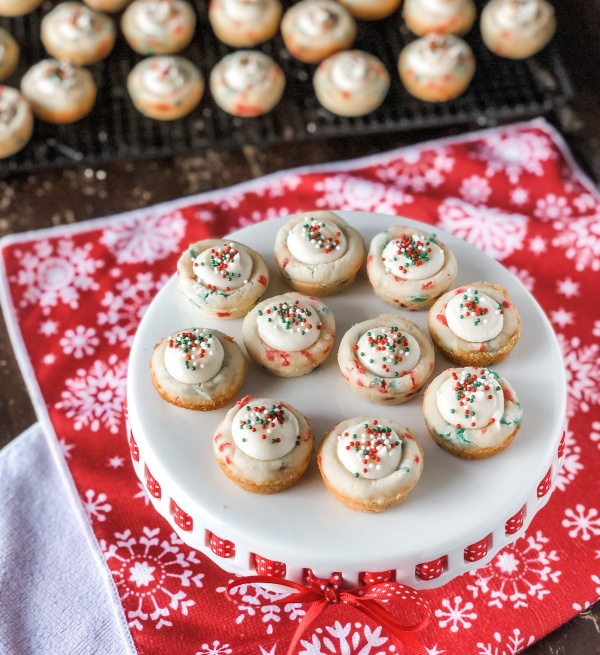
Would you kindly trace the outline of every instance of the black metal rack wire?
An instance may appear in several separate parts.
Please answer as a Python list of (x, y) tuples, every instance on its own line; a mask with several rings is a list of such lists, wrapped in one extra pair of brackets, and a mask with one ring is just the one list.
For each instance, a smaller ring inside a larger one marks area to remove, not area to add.
[[(273, 111), (261, 117), (241, 118), (230, 116), (217, 107), (207, 91), (200, 105), (186, 118), (166, 123), (148, 119), (134, 109), (126, 89), (127, 74), (142, 57), (133, 52), (120, 34), (112, 55), (91, 69), (98, 85), (98, 101), (90, 115), (73, 125), (53, 125), (37, 120), (31, 142), (19, 153), (0, 161), (0, 176), (49, 168), (80, 165), (93, 166), (108, 162), (192, 154), (207, 149), (232, 149), (248, 143), (258, 145), (342, 136), (350, 136), (464, 125), (484, 126), (553, 113), (572, 96), (569, 79), (559, 54), (552, 44), (535, 58), (519, 61), (502, 59), (492, 54), (483, 44), (477, 24), (466, 37), (476, 55), (477, 71), (469, 89), (457, 99), (443, 103), (425, 103), (410, 96), (402, 87), (397, 74), (396, 63), (400, 51), (412, 38), (397, 12), (386, 20), (370, 23), (360, 21), (355, 47), (375, 54), (384, 62), (393, 80), (387, 99), (377, 111), (360, 118), (346, 118), (335, 116), (320, 106), (312, 90), (311, 80), (315, 67), (298, 62), (288, 54), (279, 35), (259, 48), (279, 62), (287, 75), (287, 84), (283, 99)], [(18, 71), (4, 83), (17, 87), (23, 73), (32, 65), (46, 56), (39, 37), (41, 19), (55, 4), (47, 0), (39, 10), (20, 18), (0, 18), (0, 24), (11, 32), (21, 46), (21, 60)], [(196, 33), (191, 45), (181, 53), (199, 66), (206, 79), (216, 62), (231, 50), (216, 39), (209, 25), (206, 0), (192, 0), (199, 18)], [(289, 0), (282, 0), (285, 7), (294, 3)]]

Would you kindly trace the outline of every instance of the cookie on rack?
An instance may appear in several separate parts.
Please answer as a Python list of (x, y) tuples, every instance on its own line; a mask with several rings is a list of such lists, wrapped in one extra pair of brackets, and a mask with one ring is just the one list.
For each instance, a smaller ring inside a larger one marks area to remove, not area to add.
[(464, 459), (480, 459), (493, 456), (505, 449), (513, 440), (521, 426), (523, 410), (515, 392), (509, 383), (493, 370), (478, 367), (449, 368), (432, 381), (425, 392), (423, 403), (423, 414), (428, 431), (437, 444), (451, 454)]
[(339, 52), (327, 58), (319, 65), (313, 79), (313, 84), (317, 98), (324, 107), (335, 114), (343, 116), (360, 116), (370, 113), (379, 107), (385, 99), (390, 85), (390, 77), (385, 67), (379, 59), (373, 55), (358, 50)]
[(282, 11), (282, 6), (279, 0), (211, 0), (209, 8), (209, 19), (212, 29), (219, 40), (228, 45), (237, 48), (251, 48), (274, 37), (277, 33), (281, 19)]
[(0, 85), (0, 159), (8, 157), (22, 150), (30, 139), (33, 128), (33, 117), (30, 105), (17, 90), (10, 87)]
[(476, 8), (473, 0), (405, 0), (402, 11), (403, 18), (409, 30), (418, 36), (424, 36), (430, 33), (464, 35), (471, 29), (476, 18)]
[(19, 61), (20, 50), (18, 44), (12, 36), (7, 30), (0, 28), (0, 83), (7, 78), (15, 71)]
[(332, 348), (335, 335), (335, 319), (329, 308), (317, 298), (294, 292), (290, 292), (264, 300), (248, 313), (243, 322), (242, 335), (246, 350), (251, 359), (270, 374), (281, 377), (296, 377), (308, 374), (325, 360)]
[(491, 0), (484, 8), (481, 17), (481, 32), (484, 43), (494, 53), (500, 56), (512, 59), (521, 59), (529, 57), (535, 54), (545, 47), (552, 38), (556, 29), (555, 11), (552, 5), (546, 0)]
[(135, 0), (124, 12), (121, 23), (123, 33), (130, 46), (137, 52), (144, 55), (160, 55), (177, 53), (189, 44), (194, 34), (196, 23), (196, 16), (190, 4), (184, 0)]
[(87, 6), (96, 11), (111, 13), (121, 12), (126, 6), (130, 4), (132, 0), (83, 0)]
[(232, 115), (246, 117), (258, 116), (268, 112), (280, 102), (285, 86), (285, 76), (282, 70), (271, 57), (259, 51), (240, 50), (225, 56), (212, 70), (210, 76), (210, 87), (213, 98), (220, 108)]
[(320, 471), (327, 488), (338, 501), (353, 510), (372, 513), (384, 511), (399, 506), (416, 485), (423, 471), (423, 452), (409, 429), (391, 419), (359, 416), (341, 422), (326, 434), (319, 449), (317, 460)]
[(425, 334), (411, 321), (395, 315), (384, 314), (352, 326), (343, 336), (338, 351), (338, 365), (343, 376), (353, 393), (376, 404), (396, 405), (407, 401), (421, 389), (433, 372), (435, 360), (433, 347)]
[(382, 19), (393, 13), (398, 7), (402, 0), (337, 0), (344, 6), (358, 19), (363, 20), (377, 20)]
[(173, 405), (191, 410), (210, 411), (225, 406), (235, 397), (245, 378), (247, 367), (246, 358), (233, 338), (215, 329), (193, 327), (174, 332), (156, 345), (151, 356), (150, 367), (153, 384), (162, 398)]
[(506, 290), (502, 286), (483, 282), (476, 282), (461, 286), (442, 295), (430, 309), (428, 320), (430, 335), (437, 348), (453, 363), (463, 366), (486, 366), (500, 362), (512, 351), (520, 336), (520, 317)]
[(367, 276), (376, 295), (391, 306), (411, 310), (422, 310), (429, 309), (438, 297), (450, 289), (457, 274), (457, 264), (455, 256), (447, 246), (438, 241), (434, 234), (418, 232), (413, 228), (405, 226), (392, 226), (374, 237), (370, 245), (367, 261)]
[(133, 68), (128, 77), (127, 84), (128, 91), (136, 109), (145, 115), (153, 119), (166, 121), (178, 119), (188, 114), (197, 106), (201, 99), (204, 91), (204, 82), (201, 72), (193, 63), (186, 59), (178, 56), (153, 56), (142, 60)]
[(72, 123), (82, 118), (90, 112), (95, 103), (97, 90), (92, 74), (86, 69), (73, 66), (66, 62), (62, 62), (52, 59), (45, 59), (31, 67), (21, 79), (21, 90), (24, 97), (30, 104), (36, 117), (51, 123)]
[(0, 16), (12, 17), (21, 16), (30, 13), (41, 4), (42, 0), (0, 0)]
[(356, 24), (353, 16), (346, 8), (333, 0), (302, 0), (288, 9), (284, 15), (281, 25), (281, 31), (284, 42), (291, 55), (305, 63), (318, 63), (331, 55), (351, 47), (356, 35)]
[(429, 102), (441, 102), (450, 100), (462, 94), (468, 87), (475, 72), (475, 60), (470, 46), (462, 39), (453, 35), (445, 35), (429, 34), (410, 43), (401, 52), (398, 63), (400, 77), (407, 91), (416, 98)]
[(280, 272), (288, 284), (295, 290), (306, 295), (321, 296), (336, 294), (348, 287), (354, 280), (362, 265), (365, 254), (365, 245), (361, 234), (335, 213), (330, 211), (317, 210), (294, 215), (277, 232), (274, 250), (275, 259)]
[(51, 56), (58, 60), (81, 66), (95, 63), (107, 57), (113, 49), (116, 35), (115, 26), (111, 18), (106, 15), (90, 9), (80, 2), (64, 2), (55, 6), (53, 10), (44, 16), (41, 23), (41, 39), (45, 48)]
[(309, 465), (314, 448), (314, 436), (308, 420), (290, 404), (269, 398), (254, 398), (247, 396), (237, 402), (218, 426), (213, 439), (213, 451), (219, 465), (228, 478), (244, 490), (260, 494), (278, 493), (290, 487), (298, 481)]
[(211, 318), (234, 319), (245, 315), (255, 305), (266, 290), (269, 280), (269, 273), (263, 258), (254, 250), (240, 243), (225, 239), (208, 239), (191, 244), (178, 260), (177, 269), (179, 286), (187, 300), (204, 315)]

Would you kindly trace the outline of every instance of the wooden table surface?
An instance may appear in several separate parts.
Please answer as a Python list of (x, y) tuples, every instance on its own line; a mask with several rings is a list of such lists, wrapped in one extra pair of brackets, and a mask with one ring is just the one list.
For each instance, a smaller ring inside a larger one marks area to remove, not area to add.
[[(0, 182), (0, 235), (74, 222), (142, 207), (183, 196), (224, 187), (286, 168), (352, 158), (375, 153), (434, 137), (452, 134), (451, 129), (441, 132), (389, 135), (332, 140), (259, 148), (249, 144), (239, 150), (225, 153), (209, 151), (197, 156), (145, 162), (112, 164), (98, 169), (81, 168), (18, 176)], [(575, 86), (575, 99), (552, 120), (564, 133), (580, 164), (596, 181), (600, 180), (600, 72), (600, 43), (597, 37), (600, 25), (600, 0), (556, 0), (560, 29), (557, 39)], [(37, 420), (15, 360), (4, 322), (0, 318), (0, 448)], [(525, 651), (529, 655), (600, 655), (600, 602)], [(455, 650), (455, 655), (472, 655)]]

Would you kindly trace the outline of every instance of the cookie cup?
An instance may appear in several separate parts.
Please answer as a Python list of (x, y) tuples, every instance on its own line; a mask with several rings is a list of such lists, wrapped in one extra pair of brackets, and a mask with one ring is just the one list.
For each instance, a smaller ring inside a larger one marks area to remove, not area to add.
[(21, 16), (31, 12), (41, 4), (41, 0), (0, 0), (0, 16), (11, 17)]
[[(446, 292), (452, 285), (457, 274), (457, 261), (451, 250), (444, 244), (436, 240), (435, 242), (444, 252), (444, 265), (436, 274), (428, 278), (420, 280), (408, 280), (402, 279), (386, 271), (381, 256), (383, 250), (389, 242), (404, 235), (410, 235), (416, 232), (414, 228), (403, 226), (392, 226), (387, 230), (376, 235), (371, 242), (367, 262), (367, 275), (374, 292), (378, 297), (391, 306), (414, 311), (429, 309), (440, 295)], [(431, 238), (433, 235), (425, 235)]]
[(10, 76), (16, 69), (19, 61), (20, 49), (16, 41), (8, 31), (0, 27), (0, 82), (1, 82)]
[(423, 36), (430, 33), (464, 35), (470, 30), (476, 20), (476, 8), (473, 0), (465, 0), (453, 15), (446, 17), (436, 17), (422, 7), (422, 0), (405, 0), (402, 11), (402, 16), (407, 27), (414, 35)]
[(299, 428), (296, 446), (285, 456), (271, 460), (260, 460), (249, 456), (238, 447), (232, 436), (232, 426), (234, 418), (241, 407), (252, 400), (250, 395), (240, 400), (228, 412), (217, 428), (213, 440), (213, 451), (220, 467), (227, 477), (245, 491), (260, 494), (269, 494), (281, 492), (296, 483), (308, 467), (314, 448), (314, 439), (313, 432), (306, 418), (288, 403), (281, 403), (296, 418)]
[(234, 48), (246, 48), (255, 46), (274, 37), (278, 30), (283, 10), (279, 0), (269, 0), (265, 4), (264, 10), (259, 18), (252, 21), (234, 20), (227, 12), (223, 0), (211, 0), (209, 8), (209, 20), (214, 33), (220, 41)]
[(318, 452), (317, 461), (324, 483), (332, 495), (341, 503), (352, 510), (369, 513), (381, 512), (395, 507), (401, 504), (416, 485), (422, 473), (424, 456), (422, 450), (408, 429), (394, 421), (385, 419), (385, 424), (393, 429), (402, 440), (402, 454), (398, 468), (389, 475), (375, 480), (356, 477), (343, 465), (337, 454), (338, 436), (358, 423), (372, 421), (370, 417), (359, 416), (340, 422), (325, 435)]
[(443, 449), (454, 456), (465, 459), (482, 459), (494, 456), (506, 448), (514, 439), (521, 426), (523, 410), (514, 390), (506, 380), (498, 375), (497, 382), (501, 386), (504, 399), (504, 410), (501, 419), (483, 428), (458, 428), (445, 420), (438, 408), (436, 395), (442, 384), (448, 380), (452, 373), (461, 369), (447, 369), (435, 378), (428, 386), (423, 398), (423, 414), (426, 426), (433, 440)]
[(402, 0), (337, 0), (344, 6), (359, 20), (379, 20), (385, 18), (396, 10), (400, 5)]
[[(296, 291), (311, 296), (324, 296), (337, 294), (345, 289), (353, 283), (365, 257), (365, 245), (362, 235), (334, 212), (320, 211), (306, 212), (292, 216), (288, 222), (278, 230), (275, 241), (274, 254), (279, 271), (286, 282)], [(332, 262), (323, 264), (307, 264), (294, 257), (290, 251), (287, 243), (290, 232), (299, 224), (309, 219), (324, 219), (337, 225), (347, 240), (347, 249), (344, 255)]]
[[(500, 362), (511, 352), (519, 339), (521, 321), (516, 307), (510, 300), (507, 291), (502, 286), (483, 282), (477, 282), (463, 285), (446, 293), (437, 300), (430, 310), (428, 317), (428, 325), (431, 338), (434, 344), (443, 354), (450, 361), (461, 366), (486, 366)], [(503, 326), (499, 334), (491, 340), (480, 342), (470, 342), (458, 336), (449, 328), (445, 313), (447, 305), (454, 296), (465, 292), (469, 288), (476, 290), (488, 296), (498, 304), (502, 306), (503, 316)]]
[(83, 0), (87, 6), (97, 11), (111, 13), (121, 12), (126, 6), (130, 4), (132, 0)]
[(15, 88), (0, 86), (0, 98), (12, 105), (14, 113), (8, 122), (4, 123), (4, 129), (0, 130), (0, 159), (8, 157), (22, 150), (30, 140), (33, 129), (33, 115), (29, 104)]
[(236, 395), (244, 380), (247, 369), (247, 361), (242, 351), (233, 338), (217, 330), (211, 329), (211, 333), (219, 340), (224, 352), (223, 362), (218, 372), (214, 377), (200, 385), (183, 383), (171, 376), (164, 363), (165, 352), (168, 346), (169, 338), (165, 338), (155, 346), (150, 361), (150, 370), (153, 383), (160, 396), (168, 402), (176, 406), (192, 410), (211, 411), (227, 405)]

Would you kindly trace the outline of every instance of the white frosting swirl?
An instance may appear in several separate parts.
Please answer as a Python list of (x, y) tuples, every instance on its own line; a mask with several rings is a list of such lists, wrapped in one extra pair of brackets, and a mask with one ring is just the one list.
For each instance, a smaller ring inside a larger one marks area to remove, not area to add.
[(140, 4), (136, 16), (136, 22), (141, 31), (148, 34), (162, 33), (163, 29), (168, 28), (170, 23), (176, 24), (181, 21), (181, 16), (177, 6), (172, 0), (146, 0)]
[(354, 92), (363, 89), (373, 76), (373, 70), (367, 58), (361, 53), (353, 51), (351, 52), (343, 52), (336, 56), (331, 68), (331, 79), (334, 85), (343, 91)]
[(326, 264), (337, 260), (347, 252), (347, 240), (340, 227), (335, 223), (326, 219), (322, 220), (317, 220), (307, 216), (305, 221), (298, 223), (289, 233), (287, 240), (287, 245), (292, 256), (302, 263), (311, 265)]
[(58, 61), (48, 59), (41, 62), (32, 69), (35, 82), (38, 89), (42, 94), (53, 95), (59, 94), (66, 95), (76, 86), (75, 69), (72, 65), (64, 61)]
[(496, 4), (496, 19), (501, 26), (506, 29), (522, 28), (532, 24), (539, 18), (542, 3), (538, 0), (505, 0)]
[(233, 90), (241, 92), (246, 91), (263, 83), (267, 75), (268, 70), (266, 60), (257, 53), (241, 51), (233, 54), (226, 59), (226, 65), (224, 71), (224, 78), (227, 85)]
[(222, 2), (225, 13), (233, 20), (239, 22), (251, 22), (261, 18), (265, 8), (265, 4), (264, 0), (221, 0)]
[(347, 470), (356, 477), (374, 480), (384, 478), (398, 469), (402, 454), (402, 442), (398, 434), (387, 425), (384, 420), (374, 419), (368, 422), (358, 424), (347, 429), (338, 437), (337, 454), (340, 461)]
[(144, 69), (142, 77), (142, 85), (151, 93), (158, 96), (170, 96), (176, 91), (182, 88), (186, 83), (188, 78), (188, 74), (186, 70), (178, 65), (175, 59), (170, 57), (155, 57), (150, 64)]
[(296, 417), (283, 404), (268, 398), (250, 399), (234, 416), (232, 424), (232, 436), (237, 446), (248, 456), (258, 460), (266, 461), (278, 459), (288, 454), (298, 444), (299, 426)]
[(311, 347), (318, 339), (320, 335), (321, 324), (319, 315), (315, 308), (298, 300), (288, 300), (283, 297), (275, 298), (274, 300), (258, 312), (257, 325), (260, 338), (267, 346), (280, 351), (299, 351)]
[(419, 0), (420, 12), (434, 14), (441, 17), (448, 18), (456, 14), (459, 9), (464, 5), (464, 0)]
[(185, 384), (200, 384), (213, 378), (220, 370), (223, 362), (224, 354), (223, 346), (219, 340), (208, 328), (192, 328), (175, 333), (170, 336), (164, 357), (165, 366), (169, 374), (178, 381)]
[(319, 36), (332, 30), (339, 20), (339, 15), (335, 7), (332, 3), (324, 2), (315, 2), (302, 11), (298, 18), (298, 26), (301, 31), (310, 36)]
[(364, 368), (375, 375), (384, 378), (402, 377), (411, 371), (418, 363), (420, 355), (420, 348), (418, 343), (412, 335), (402, 332), (396, 327), (379, 327), (369, 330), (360, 337), (356, 345), (356, 354), (357, 358)]
[(61, 38), (72, 41), (88, 38), (103, 28), (98, 20), (97, 15), (87, 7), (74, 4), (67, 3), (57, 7), (57, 11), (55, 27)]
[(435, 241), (432, 236), (415, 234), (411, 235), (406, 234), (387, 243), (382, 252), (382, 262), (386, 271), (401, 279), (410, 280), (422, 280), (432, 277), (442, 269), (445, 259), (444, 252)]
[(444, 35), (430, 34), (411, 43), (406, 50), (406, 62), (408, 67), (414, 70), (416, 76), (439, 77), (454, 72), (470, 52), (469, 46), (461, 39), (452, 35)]
[(484, 293), (467, 287), (466, 292), (455, 295), (447, 304), (445, 313), (448, 326), (455, 335), (467, 341), (474, 343), (487, 341), (494, 338), (501, 332), (503, 325), (503, 307)]
[(495, 372), (485, 369), (466, 367), (468, 368), (453, 370), (451, 375), (438, 389), (436, 397), (438, 408), (443, 418), (450, 424), (458, 428), (473, 429), (479, 429), (484, 428), (493, 423), (499, 422), (503, 415), (504, 409), (504, 401), (503, 390), (497, 379)]
[(204, 251), (195, 257), (193, 261), (193, 270), (197, 281), (205, 286), (216, 290), (227, 291), (239, 288), (248, 282), (252, 272), (252, 258), (246, 252), (236, 249), (233, 243), (224, 243), (220, 246), (211, 248)]

